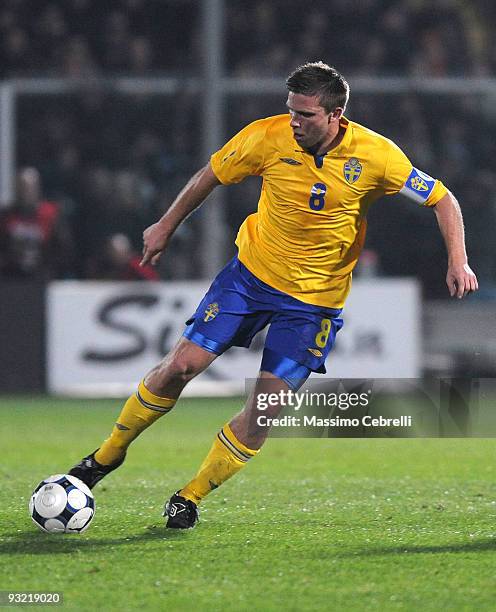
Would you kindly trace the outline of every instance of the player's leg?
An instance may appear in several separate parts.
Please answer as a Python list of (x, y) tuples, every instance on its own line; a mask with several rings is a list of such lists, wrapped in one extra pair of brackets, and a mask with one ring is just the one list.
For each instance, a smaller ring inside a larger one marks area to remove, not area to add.
[(109, 437), (97, 451), (82, 460), (70, 473), (80, 478), (91, 487), (107, 474), (122, 463), (128, 446), (141, 432), (163, 415), (171, 410), (187, 382), (210, 365), (215, 358), (229, 348), (240, 337), (249, 344), (251, 337), (267, 323), (266, 318), (249, 318), (250, 311), (246, 304), (244, 287), (247, 281), (240, 275), (240, 263), (234, 257), (217, 276), (193, 315), (187, 322), (187, 328), (178, 344), (145, 378), (140, 384), (137, 392), (128, 399)]
[[(310, 373), (310, 369), (285, 357), (277, 355), (269, 351), (265, 351), (261, 371), (252, 391), (242, 411), (223, 427), (217, 435), (210, 450), (195, 477), (182, 489), (172, 496), (165, 509), (165, 513), (168, 517), (167, 527), (184, 529), (194, 527), (199, 517), (197, 506), (203, 498), (241, 470), (258, 452), (266, 439), (270, 428), (259, 422), (258, 418), (261, 414), (269, 418), (275, 418), (281, 411), (282, 405), (275, 402), (261, 413), (258, 406), (258, 398), (269, 393), (279, 395), (281, 391), (286, 392), (290, 389), (294, 391), (306, 380)], [(264, 367), (275, 371), (264, 371)]]
[(210, 451), (193, 480), (181, 490), (181, 494), (198, 504), (209, 492), (217, 488), (246, 465), (249, 460), (257, 454), (267, 437), (270, 428), (259, 423), (258, 417), (262, 415), (269, 418), (274, 418), (280, 413), (282, 406), (275, 402), (262, 412), (258, 407), (257, 397), (268, 393), (275, 394), (287, 391), (292, 388), (288, 383), (269, 372), (261, 371), (252, 391), (242, 410), (227, 423), (223, 427), (217, 435)]
[(72, 468), (69, 473), (81, 479), (91, 488), (105, 476), (123, 463), (128, 447), (140, 434), (157, 420), (172, 409), (186, 384), (206, 368), (216, 359), (217, 355), (182, 337), (168, 355), (148, 373), (138, 387), (137, 392), (131, 395), (125, 403), (109, 437), (102, 443), (101, 447)]
[[(325, 373), (324, 362), (333, 345), (337, 331), (341, 328), (340, 310), (324, 309), (303, 304), (288, 296), (279, 306), (283, 310), (273, 317), (267, 336), (260, 374), (254, 389), (243, 410), (221, 429), (197, 474), (186, 486), (174, 495), (166, 506), (166, 513), (169, 518), (166, 526), (176, 528), (193, 527), (198, 517), (197, 505), (209, 493), (242, 469), (251, 458), (256, 455), (266, 439), (270, 428), (258, 422), (259, 411), (256, 400), (260, 393), (278, 393), (289, 390), (297, 390), (312, 371)], [(264, 411), (266, 417), (276, 417), (282, 407), (277, 404)]]
[(130, 396), (125, 405), (110, 436), (102, 445), (95, 455), (97, 461), (105, 465), (113, 464), (123, 458), (130, 443), (143, 431), (162, 416), (171, 411), (186, 384), (205, 369), (216, 359), (217, 355), (204, 349), (187, 339), (182, 337), (168, 355), (148, 373), (140, 384), (136, 393)]

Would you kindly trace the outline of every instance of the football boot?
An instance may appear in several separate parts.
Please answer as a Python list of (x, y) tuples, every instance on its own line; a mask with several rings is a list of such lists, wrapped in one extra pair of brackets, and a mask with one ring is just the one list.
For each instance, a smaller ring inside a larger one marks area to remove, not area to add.
[(179, 495), (179, 491), (172, 495), (172, 496), (165, 506), (163, 516), (169, 517), (165, 526), (169, 528), (182, 529), (189, 529), (194, 527), (199, 520), (199, 511), (197, 505), (193, 502)]
[(103, 465), (97, 462), (94, 456), (98, 449), (97, 449), (92, 453), (84, 458), (69, 471), (68, 474), (77, 477), (87, 485), (91, 489), (108, 474), (119, 467), (124, 462), (125, 456), (120, 460), (110, 465)]

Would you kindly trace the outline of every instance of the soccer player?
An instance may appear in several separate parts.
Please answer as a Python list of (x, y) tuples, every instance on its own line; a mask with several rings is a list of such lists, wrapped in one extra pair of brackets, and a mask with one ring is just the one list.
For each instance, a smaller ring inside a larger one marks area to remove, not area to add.
[[(349, 91), (348, 83), (335, 69), (321, 62), (302, 65), (287, 78), (287, 114), (261, 119), (244, 128), (211, 157), (210, 162), (191, 178), (162, 218), (145, 230), (142, 265), (158, 262), (176, 228), (194, 211), (217, 186), (239, 182), (251, 174), (264, 177), (257, 212), (244, 220), (237, 237), (238, 255), (220, 271), (172, 351), (143, 378), (136, 393), (128, 399), (110, 435), (97, 450), (77, 464), (70, 472), (91, 487), (123, 462), (130, 443), (146, 428), (173, 408), (185, 385), (231, 346), (249, 346), (254, 335), (269, 324), (258, 380), (243, 410), (221, 429), (197, 474), (166, 503), (167, 528), (191, 528), (199, 517), (197, 506), (205, 496), (243, 468), (246, 463), (259, 452), (269, 428), (257, 426), (256, 393), (296, 390), (312, 372), (325, 373), (324, 363), (342, 323), (341, 312), (350, 289), (352, 272), (364, 243), (368, 207), (382, 195), (401, 193), (434, 211), (449, 254), (446, 280), (451, 296), (461, 298), (478, 288), (476, 276), (467, 263), (462, 216), (456, 199), (442, 183), (414, 167), (403, 152), (390, 140), (344, 117)], [(275, 418), (281, 406), (270, 406), (263, 414)]]

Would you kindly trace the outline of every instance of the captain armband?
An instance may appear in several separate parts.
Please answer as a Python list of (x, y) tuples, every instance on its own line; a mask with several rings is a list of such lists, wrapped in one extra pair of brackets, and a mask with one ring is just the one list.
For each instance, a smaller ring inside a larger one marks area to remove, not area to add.
[(400, 191), (400, 193), (418, 203), (425, 204), (436, 184), (436, 180), (427, 174), (413, 167), (411, 172)]

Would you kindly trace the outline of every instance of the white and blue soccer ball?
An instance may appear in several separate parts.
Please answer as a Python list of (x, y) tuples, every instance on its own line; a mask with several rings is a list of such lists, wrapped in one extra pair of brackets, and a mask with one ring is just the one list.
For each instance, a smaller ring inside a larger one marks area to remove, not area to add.
[(36, 526), (47, 533), (80, 533), (85, 531), (89, 526), (95, 514), (95, 501), (91, 490), (79, 479), (71, 475), (57, 474), (44, 479), (34, 490), (29, 503), (29, 513)]

